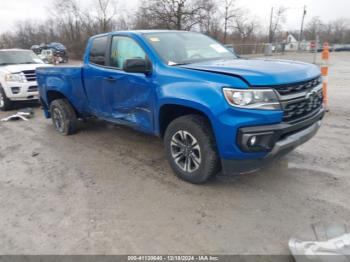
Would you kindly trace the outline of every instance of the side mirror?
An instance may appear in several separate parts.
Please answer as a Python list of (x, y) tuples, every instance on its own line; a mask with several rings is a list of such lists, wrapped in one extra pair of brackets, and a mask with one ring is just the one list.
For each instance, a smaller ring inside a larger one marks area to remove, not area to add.
[(133, 59), (128, 59), (124, 62), (123, 66), (123, 70), (126, 72), (133, 73), (142, 73), (147, 74), (151, 73), (152, 70), (150, 62), (148, 60), (140, 58), (131, 58)]

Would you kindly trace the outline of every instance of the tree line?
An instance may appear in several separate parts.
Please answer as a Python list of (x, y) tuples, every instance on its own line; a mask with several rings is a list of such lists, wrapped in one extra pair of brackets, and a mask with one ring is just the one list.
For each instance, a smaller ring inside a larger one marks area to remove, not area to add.
[[(84, 8), (78, 0), (54, 0), (48, 11), (50, 17), (44, 21), (18, 21), (11, 31), (0, 34), (0, 48), (29, 48), (34, 44), (54, 42), (61, 42), (68, 48), (71, 57), (80, 58), (84, 52), (85, 45), (88, 38), (93, 35), (110, 31), (137, 29), (169, 29), (199, 31), (211, 36), (224, 43), (245, 44), (256, 44), (266, 42), (282, 42), (286, 37), (286, 32), (281, 31), (285, 22), (288, 9), (281, 6), (272, 14), (270, 24), (265, 26), (248, 10), (238, 5), (235, 0), (140, 0), (138, 7), (133, 13), (124, 10), (116, 0), (91, 0), (88, 8)], [(321, 41), (328, 41), (332, 43), (350, 43), (350, 28), (349, 21), (341, 19), (324, 24), (320, 18), (314, 17), (306, 24), (303, 35), (307, 40), (315, 39), (318, 35)], [(297, 36), (299, 32), (291, 32)]]

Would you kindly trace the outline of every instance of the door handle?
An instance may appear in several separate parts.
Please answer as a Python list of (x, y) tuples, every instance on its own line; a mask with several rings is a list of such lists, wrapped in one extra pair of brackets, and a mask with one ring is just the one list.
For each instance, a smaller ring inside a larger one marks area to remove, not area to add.
[(117, 81), (117, 79), (113, 77), (104, 77), (106, 78), (102, 78), (107, 81), (113, 82)]

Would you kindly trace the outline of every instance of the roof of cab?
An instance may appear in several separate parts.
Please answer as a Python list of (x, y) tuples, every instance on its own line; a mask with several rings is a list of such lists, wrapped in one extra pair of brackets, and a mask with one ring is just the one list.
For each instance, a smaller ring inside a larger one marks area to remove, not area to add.
[(190, 31), (178, 30), (130, 30), (126, 31), (115, 31), (106, 33), (93, 36), (92, 38), (98, 37), (105, 36), (112, 34), (119, 34), (117, 33), (128, 35), (140, 35), (150, 33), (156, 33), (173, 32), (188, 32)]

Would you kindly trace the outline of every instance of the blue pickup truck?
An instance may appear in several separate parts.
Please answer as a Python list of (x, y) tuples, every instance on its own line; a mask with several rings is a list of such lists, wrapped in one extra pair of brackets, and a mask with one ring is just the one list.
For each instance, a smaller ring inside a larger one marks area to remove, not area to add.
[(60, 134), (69, 135), (75, 133), (78, 120), (94, 117), (118, 124), (124, 124), (143, 132), (163, 138), (167, 157), (172, 168), (178, 177), (192, 183), (203, 183), (220, 171), (223, 175), (248, 173), (259, 169), (313, 137), (319, 129), (324, 113), (322, 90), (322, 81), (319, 68), (310, 64), (293, 61), (265, 59), (245, 59), (239, 58), (224, 46), (211, 38), (199, 33), (179, 31), (160, 31), (138, 31), (114, 32), (91, 37), (88, 42), (82, 67), (58, 67), (38, 68), (37, 73), (41, 101), (47, 118), (51, 117), (55, 127)]

